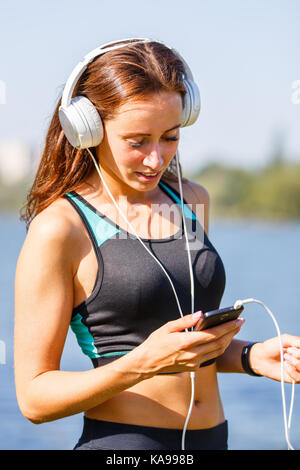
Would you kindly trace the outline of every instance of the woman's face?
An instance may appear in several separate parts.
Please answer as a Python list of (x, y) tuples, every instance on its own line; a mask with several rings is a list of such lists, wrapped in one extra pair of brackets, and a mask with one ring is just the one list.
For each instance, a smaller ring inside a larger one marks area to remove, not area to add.
[(155, 188), (176, 152), (178, 145), (182, 108), (182, 99), (180, 93), (162, 91), (127, 103), (121, 106), (113, 119), (105, 120), (104, 125), (105, 133), (104, 138), (97, 150), (98, 159), (101, 167), (109, 178), (111, 183), (115, 182), (126, 191), (126, 186), (138, 191), (147, 191)]

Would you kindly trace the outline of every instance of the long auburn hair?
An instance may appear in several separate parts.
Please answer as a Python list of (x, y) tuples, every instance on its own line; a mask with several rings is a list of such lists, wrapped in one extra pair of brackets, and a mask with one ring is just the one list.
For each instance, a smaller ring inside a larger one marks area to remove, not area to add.
[[(74, 90), (73, 96), (86, 96), (94, 105), (98, 111), (103, 121), (113, 118), (119, 107), (129, 100), (144, 96), (161, 91), (171, 91), (180, 93), (183, 98), (186, 90), (183, 83), (184, 65), (175, 53), (167, 47), (160, 43), (152, 41), (143, 43), (130, 43), (124, 47), (110, 51), (96, 58), (90, 63), (78, 82)], [(20, 212), (20, 219), (25, 221), (28, 227), (33, 218), (52, 203), (66, 193), (77, 189), (94, 170), (94, 164), (87, 151), (74, 148), (68, 141), (65, 136), (59, 121), (58, 112), (61, 101), (60, 97), (49, 126), (41, 159), (31, 188), (27, 196), (27, 201)], [(162, 177), (177, 180), (174, 158)]]

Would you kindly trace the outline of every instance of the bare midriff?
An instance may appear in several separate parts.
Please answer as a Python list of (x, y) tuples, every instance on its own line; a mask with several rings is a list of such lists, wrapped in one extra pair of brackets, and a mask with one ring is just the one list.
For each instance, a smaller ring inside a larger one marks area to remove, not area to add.
[[(99, 420), (164, 428), (183, 429), (189, 408), (191, 396), (191, 382), (190, 373), (185, 373), (158, 375), (139, 383), (98, 406), (89, 410), (84, 414), (89, 418)], [(193, 406), (187, 429), (204, 429), (216, 426), (225, 420), (222, 404), (220, 398), (215, 364), (201, 368), (195, 373), (195, 389)]]

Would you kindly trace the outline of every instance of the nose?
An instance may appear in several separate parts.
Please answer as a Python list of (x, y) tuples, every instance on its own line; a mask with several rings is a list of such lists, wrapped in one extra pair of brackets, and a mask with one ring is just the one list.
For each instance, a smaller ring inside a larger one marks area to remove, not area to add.
[(151, 148), (151, 152), (144, 158), (143, 163), (146, 166), (154, 170), (156, 170), (160, 169), (163, 165), (163, 159), (161, 153), (160, 145), (158, 144), (157, 144)]

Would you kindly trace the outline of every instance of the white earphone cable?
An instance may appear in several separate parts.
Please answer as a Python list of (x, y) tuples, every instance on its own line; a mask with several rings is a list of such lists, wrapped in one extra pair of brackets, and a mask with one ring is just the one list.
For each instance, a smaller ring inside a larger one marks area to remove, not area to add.
[(292, 414), (294, 402), (294, 395), (295, 381), (292, 381), (292, 389), (291, 400), (290, 404), (289, 417), (287, 421), (286, 402), (284, 383), (284, 366), (283, 347), (281, 337), (281, 333), (277, 322), (273, 314), (269, 308), (261, 301), (252, 298), (248, 298), (250, 299), (238, 300), (234, 303), (234, 308), (237, 308), (242, 305), (249, 303), (257, 303), (263, 306), (272, 319), (274, 323), (277, 333), (279, 341), (280, 348), (281, 368), (281, 390), (282, 398), (283, 414), (284, 424), (285, 438), (288, 446), (288, 450), (295, 450), (290, 442), (289, 431), (291, 426)]
[[(132, 225), (128, 220), (115, 200), (105, 181), (101, 172), (98, 164), (91, 151), (87, 148), (86, 150), (88, 151), (93, 161), (100, 178), (111, 199), (121, 216), (129, 226), (133, 233), (153, 259), (157, 262), (165, 274), (173, 290), (181, 317), (183, 317), (183, 315), (179, 300), (174, 286), (172, 280), (163, 266), (160, 262), (151, 252), (138, 235)], [(189, 264), (189, 268), (191, 280), (191, 292), (192, 314), (194, 310), (194, 286), (193, 275), (190, 252), (188, 240), (187, 235), (185, 218), (183, 208), (183, 199), (181, 182), (179, 166), (177, 153), (175, 157), (176, 161), (178, 174), (181, 202), (182, 215), (184, 227), (184, 231), (186, 240)], [(191, 379), (191, 396), (190, 405), (188, 413), (183, 430), (182, 439), (182, 450), (184, 450), (184, 445), (186, 429), (191, 415), (194, 398), (194, 383), (195, 373), (191, 371), (190, 375)], [(186, 328), (185, 330), (187, 333), (188, 331)]]
[[(254, 302), (262, 305), (271, 317), (275, 325), (279, 339), (281, 362), (281, 388), (283, 409), (285, 437), (289, 450), (294, 450), (290, 442), (289, 433), (291, 425), (293, 405), (294, 405), (294, 388), (295, 382), (292, 383), (292, 391), (290, 407), (288, 421), (287, 419), (285, 393), (284, 386), (284, 367), (283, 350), (279, 327), (277, 322), (274, 316), (268, 307), (261, 301), (254, 299), (247, 299), (243, 300), (237, 300), (234, 305), (235, 309), (241, 305)], [(86, 150), (88, 151), (93, 161), (100, 178), (111, 199), (124, 221), (128, 224), (132, 232), (150, 255), (159, 265), (165, 274), (172, 288), (181, 317), (183, 317), (183, 315), (179, 300), (174, 286), (172, 280), (163, 266), (157, 258), (151, 252), (138, 235), (132, 225), (127, 219), (111, 193), (105, 181), (98, 165), (91, 151), (87, 148)], [(184, 232), (186, 240), (186, 244), (191, 284), (191, 313), (194, 313), (194, 280), (188, 236), (186, 228), (186, 224), (184, 212), (183, 195), (180, 171), (178, 158), (178, 154), (176, 154), (175, 159), (176, 161), (180, 195), (181, 203), (182, 218), (184, 227)], [(191, 396), (189, 408), (182, 434), (182, 450), (185, 450), (185, 438), (187, 427), (192, 411), (194, 401), (195, 387), (195, 372), (190, 372), (191, 384)]]
[(192, 263), (191, 258), (190, 248), (188, 240), (188, 235), (186, 226), (186, 222), (184, 213), (183, 192), (180, 172), (179, 161), (179, 155), (177, 150), (175, 157), (177, 172), (178, 181), (179, 185), (179, 190), (181, 202), (181, 206), (182, 218), (184, 227), (184, 231), (186, 242), (186, 246), (188, 257), (189, 268), (191, 287), (191, 313), (195, 312), (194, 311), (194, 279)]
[[(189, 271), (190, 275), (191, 287), (191, 312), (194, 313), (194, 278), (191, 257), (190, 248), (188, 240), (188, 233), (187, 233), (185, 217), (184, 213), (183, 194), (179, 163), (179, 156), (178, 151), (175, 156), (177, 171), (177, 175), (178, 179), (181, 204), (182, 218), (184, 226), (184, 232), (186, 240), (186, 247), (188, 255)], [(195, 387), (195, 372), (190, 372), (191, 386), (191, 393), (189, 409), (186, 418), (182, 434), (182, 442), (181, 446), (182, 450), (185, 450), (185, 437), (188, 423), (190, 419), (194, 403)]]

